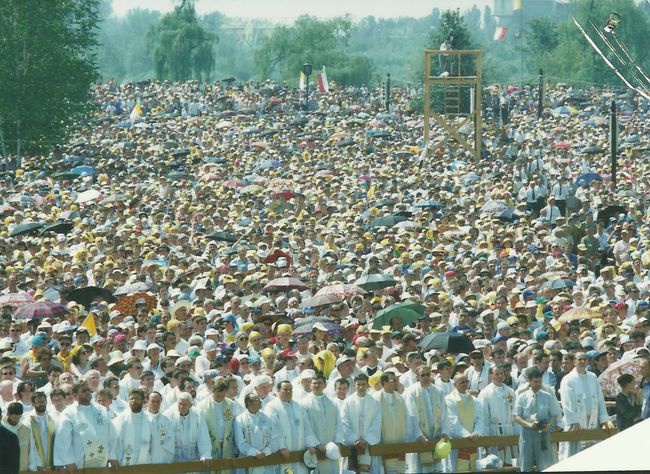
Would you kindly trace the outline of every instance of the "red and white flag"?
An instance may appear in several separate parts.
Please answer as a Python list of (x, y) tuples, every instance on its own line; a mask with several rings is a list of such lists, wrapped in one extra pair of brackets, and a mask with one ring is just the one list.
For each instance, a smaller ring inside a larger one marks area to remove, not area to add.
[(499, 41), (504, 39), (508, 31), (508, 29), (504, 27), (497, 27), (497, 28), (494, 35), (494, 41)]
[(318, 89), (320, 93), (328, 93), (329, 91), (329, 85), (325, 69), (325, 65), (324, 67), (323, 65), (322, 72), (318, 73), (317, 76)]

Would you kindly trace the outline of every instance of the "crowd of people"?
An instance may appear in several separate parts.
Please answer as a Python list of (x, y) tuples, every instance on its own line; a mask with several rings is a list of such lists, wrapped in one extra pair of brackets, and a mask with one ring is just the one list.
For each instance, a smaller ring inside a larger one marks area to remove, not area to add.
[[(94, 92), (96, 115), (71, 142), (44, 155), (6, 159), (1, 187), (0, 268), (0, 472), (127, 466), (252, 456), (261, 459), (278, 452), (286, 464), (248, 468), (248, 473), (449, 472), (507, 465), (541, 470), (585, 448), (589, 442), (552, 443), (552, 430), (624, 429), (650, 416), (650, 278), (650, 249), (647, 103), (632, 94), (594, 88), (578, 91), (559, 85), (547, 88), (547, 110), (538, 119), (534, 89), (494, 86), (484, 112), (483, 155), (477, 158), (434, 126), (431, 143), (425, 145), (415, 89), (394, 88), (390, 111), (385, 111), (381, 90), (333, 87), (328, 94), (313, 93), (306, 103), (302, 92), (274, 83), (148, 82), (98, 85)], [(620, 109), (619, 169), (615, 182), (610, 173), (605, 112), (614, 97)], [(520, 445), (444, 450), (447, 439), (519, 435)], [(371, 456), (369, 446), (417, 441), (437, 449), (394, 456)], [(288, 462), (292, 451), (305, 451), (304, 462)], [(351, 454), (341, 459), (341, 446), (352, 446)]]

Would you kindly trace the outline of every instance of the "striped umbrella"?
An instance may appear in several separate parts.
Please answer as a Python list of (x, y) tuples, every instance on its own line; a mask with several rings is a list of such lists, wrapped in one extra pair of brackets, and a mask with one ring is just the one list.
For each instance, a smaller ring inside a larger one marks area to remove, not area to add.
[(14, 316), (18, 319), (41, 319), (54, 317), (55, 318), (65, 315), (68, 311), (66, 307), (61, 304), (45, 300), (43, 301), (39, 301), (23, 304), (16, 310)]
[(15, 308), (24, 304), (33, 302), (32, 296), (27, 293), (11, 293), (4, 295), (0, 296), (0, 306), (10, 305)]

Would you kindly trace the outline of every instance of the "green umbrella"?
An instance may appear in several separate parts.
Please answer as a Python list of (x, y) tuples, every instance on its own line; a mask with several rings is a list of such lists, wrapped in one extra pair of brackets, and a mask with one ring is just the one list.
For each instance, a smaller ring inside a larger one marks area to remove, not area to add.
[(80, 178), (80, 175), (75, 173), (69, 172), (62, 172), (52, 176), (53, 179), (59, 181), (67, 180), (71, 181)]
[(376, 274), (372, 274), (363, 276), (354, 282), (354, 285), (358, 286), (362, 288), (367, 291), (372, 291), (387, 288), (395, 285), (397, 282), (391, 275), (380, 273)]
[(418, 303), (406, 301), (408, 302), (405, 302), (394, 304), (378, 312), (373, 322), (373, 329), (381, 329), (382, 326), (389, 325), (392, 319), (397, 318), (401, 320), (405, 325), (418, 320), (423, 316), (426, 311), (426, 307)]

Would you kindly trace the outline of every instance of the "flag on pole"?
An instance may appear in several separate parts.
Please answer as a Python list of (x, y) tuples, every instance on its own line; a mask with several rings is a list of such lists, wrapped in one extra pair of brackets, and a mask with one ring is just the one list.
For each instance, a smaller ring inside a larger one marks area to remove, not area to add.
[(84, 320), (80, 326), (81, 327), (85, 327), (89, 332), (91, 336), (96, 336), (97, 334), (93, 313), (91, 311)]
[(521, 10), (522, 8), (522, 0), (514, 0), (514, 10)]
[(328, 93), (329, 91), (329, 85), (325, 69), (325, 65), (324, 67), (323, 65), (322, 72), (318, 73), (317, 76), (318, 89), (320, 93)]
[(142, 117), (142, 110), (140, 102), (138, 101), (133, 108), (130, 115), (130, 119), (135, 122), (136, 118)]
[(508, 29), (504, 27), (497, 27), (497, 28), (494, 35), (494, 41), (499, 41), (504, 39), (508, 31)]
[(305, 74), (301, 71), (300, 73), (299, 84), (299, 89), (301, 90), (305, 90), (306, 88), (306, 78)]

